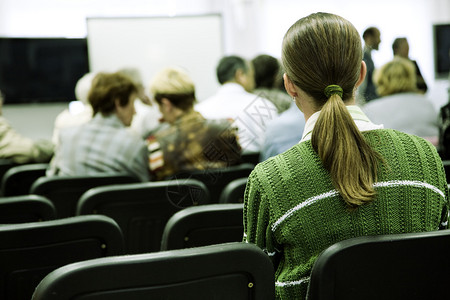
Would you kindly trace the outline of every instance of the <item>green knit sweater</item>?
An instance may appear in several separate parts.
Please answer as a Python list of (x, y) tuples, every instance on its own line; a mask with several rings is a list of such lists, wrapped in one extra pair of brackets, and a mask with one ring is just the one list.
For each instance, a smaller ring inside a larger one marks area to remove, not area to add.
[(276, 299), (304, 299), (306, 295), (311, 269), (318, 255), (325, 249), (336, 242), (357, 236), (429, 231), (447, 227), (448, 191), (446, 179), (441, 160), (433, 145), (421, 138), (390, 129), (380, 129), (362, 132), (369, 144), (383, 156), (388, 166), (380, 168), (377, 181), (374, 185), (377, 195), (374, 201), (350, 212), (344, 201), (332, 185), (329, 173), (324, 169), (319, 158), (313, 149), (310, 141), (301, 142), (285, 152), (257, 165), (249, 177), (245, 193), (244, 216), (245, 240), (264, 249), (273, 260), (275, 268)]

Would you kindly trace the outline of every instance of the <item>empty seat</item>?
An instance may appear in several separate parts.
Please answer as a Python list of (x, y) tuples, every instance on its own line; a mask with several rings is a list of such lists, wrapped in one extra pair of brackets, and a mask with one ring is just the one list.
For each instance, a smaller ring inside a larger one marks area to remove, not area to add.
[(243, 238), (243, 204), (210, 204), (206, 205), (186, 208), (173, 215), (166, 224), (163, 234), (161, 246), (161, 250), (169, 250), (196, 247), (229, 242), (240, 242)]
[(111, 217), (119, 224), (122, 229), (127, 247), (127, 253), (139, 253), (159, 251), (163, 230), (169, 218), (176, 212), (189, 206), (205, 204), (209, 202), (208, 190), (201, 181), (190, 179), (181, 180), (165, 181), (107, 186), (94, 188), (83, 194), (78, 203), (77, 210), (77, 215), (94, 214), (102, 214)]
[(239, 178), (232, 181), (226, 185), (221, 194), (219, 199), (219, 203), (243, 203), (244, 201), (244, 194), (246, 186), (248, 180), (248, 176), (243, 178)]
[(46, 221), (56, 219), (56, 211), (52, 202), (43, 196), (35, 195), (18, 195), (20, 196), (0, 197), (0, 224), (7, 224), (31, 222)]
[(91, 188), (100, 186), (118, 184), (135, 183), (140, 181), (136, 178), (127, 174), (101, 174), (97, 175), (75, 176), (60, 176), (42, 177), (36, 180), (32, 185), (30, 189), (30, 193), (44, 196), (54, 203), (57, 214), (57, 218), (61, 218), (75, 216), (77, 202), (82, 194)]
[(9, 196), (22, 195), (29, 194), (30, 188), (34, 181), (41, 177), (45, 175), (48, 165), (47, 163), (38, 163), (36, 164), (30, 164), (20, 165), (10, 168), (4, 175), (2, 179), (1, 188), (3, 196)]
[(448, 295), (448, 284), (450, 277), (448, 270), (450, 263), (450, 229), (440, 231), (358, 237), (336, 243), (323, 251), (316, 261), (312, 269), (308, 293), (311, 300), (319, 300), (388, 299), (446, 299)]
[(259, 248), (253, 244), (237, 243), (230, 243), (196, 248), (98, 259), (73, 264), (59, 268), (44, 278), (39, 285), (33, 295), (33, 300), (70, 299), (110, 300), (167, 299), (191, 299), (242, 300), (246, 299), (269, 300), (274, 300), (274, 278), (273, 265), (267, 255)]
[(7, 300), (30, 299), (37, 284), (49, 273), (55, 269), (70, 263), (107, 256), (123, 254), (123, 239), (119, 226), (111, 219), (104, 216), (80, 216), (65, 219), (40, 222), (6, 225), (0, 226), (0, 276), (0, 291), (1, 299)]

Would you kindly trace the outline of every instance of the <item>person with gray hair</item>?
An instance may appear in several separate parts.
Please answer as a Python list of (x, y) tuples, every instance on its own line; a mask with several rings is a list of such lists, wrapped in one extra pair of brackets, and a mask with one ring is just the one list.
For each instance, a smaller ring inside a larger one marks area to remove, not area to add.
[(88, 101), (88, 94), (91, 87), (92, 81), (96, 74), (94, 72), (90, 72), (83, 75), (77, 82), (75, 88), (75, 95), (76, 99), (70, 102), (68, 108), (59, 113), (55, 119), (52, 137), (52, 142), (57, 145), (58, 141), (58, 136), (60, 131), (64, 128), (80, 125), (85, 123), (89, 121), (92, 117), (92, 109)]

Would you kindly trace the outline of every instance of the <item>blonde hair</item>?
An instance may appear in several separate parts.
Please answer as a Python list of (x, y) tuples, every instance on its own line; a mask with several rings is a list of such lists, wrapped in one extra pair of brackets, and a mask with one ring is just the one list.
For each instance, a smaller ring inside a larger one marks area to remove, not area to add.
[(410, 92), (414, 92), (417, 90), (416, 85), (416, 76), (415, 67), (412, 62), (405, 58), (399, 57), (395, 57), (393, 60), (387, 63), (377, 70), (375, 70), (374, 77), (374, 82), (377, 87), (377, 91), (380, 96), (385, 96), (394, 94), (399, 93)]
[[(356, 84), (359, 79), (362, 59), (362, 49), (360, 36), (354, 26), (347, 20), (339, 16), (326, 13), (315, 13), (299, 20), (290, 28), (284, 37), (282, 51), (282, 61), (288, 78), (298, 87), (314, 99), (316, 109), (322, 110), (313, 129), (311, 142), (314, 149), (318, 154), (325, 168), (329, 171), (333, 184), (348, 205), (353, 208), (373, 200), (375, 196), (373, 184), (377, 179), (377, 169), (381, 156), (370, 147), (357, 127), (346, 107), (344, 102), (353, 99)], [(342, 96), (336, 93), (327, 98), (324, 92), (325, 88), (330, 85), (339, 85), (342, 89)]]
[(192, 107), (195, 101), (195, 86), (193, 81), (185, 70), (177, 67), (170, 67), (162, 70), (155, 75), (150, 84), (150, 91), (156, 101), (160, 104), (163, 97), (166, 98), (179, 108), (183, 110), (186, 110)]

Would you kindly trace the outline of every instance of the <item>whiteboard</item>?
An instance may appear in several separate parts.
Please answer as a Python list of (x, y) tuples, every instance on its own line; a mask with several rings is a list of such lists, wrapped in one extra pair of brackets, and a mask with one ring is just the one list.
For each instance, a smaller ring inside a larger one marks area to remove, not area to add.
[(210, 15), (166, 17), (112, 17), (87, 18), (87, 32), (89, 63), (91, 72), (112, 72), (125, 67), (135, 67), (140, 70), (147, 93), (149, 84), (153, 76), (163, 68), (171, 66), (177, 66), (186, 69), (195, 83), (197, 100), (201, 101), (215, 93), (219, 85), (215, 69), (223, 53), (222, 21), (219, 13)]

